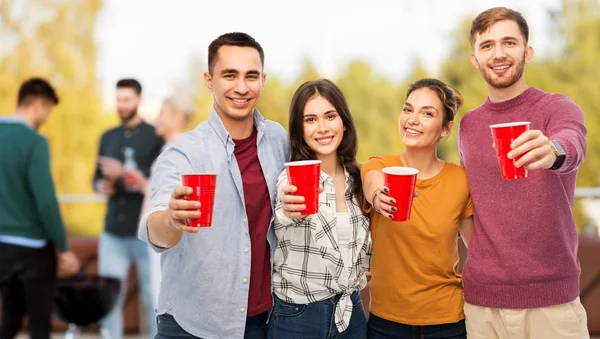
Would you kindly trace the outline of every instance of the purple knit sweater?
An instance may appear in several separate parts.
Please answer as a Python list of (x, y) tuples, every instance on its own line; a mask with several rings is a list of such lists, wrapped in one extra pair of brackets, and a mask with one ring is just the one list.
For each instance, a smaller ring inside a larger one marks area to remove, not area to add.
[[(472, 196), (475, 226), (469, 243), (468, 256), (463, 273), (466, 301), (471, 304), (488, 307), (518, 309), (544, 307), (573, 301), (579, 294), (579, 280), (580, 270), (577, 255), (578, 240), (572, 213), (575, 186), (578, 166), (582, 164), (586, 150), (584, 119), (582, 110), (572, 101), (563, 95), (549, 94), (534, 88), (530, 88), (514, 99), (494, 104), (488, 99), (483, 105), (467, 113), (461, 120), (458, 134), (461, 162), (465, 166)], [(489, 125), (517, 121), (531, 121), (530, 129), (539, 129), (550, 139), (557, 140), (566, 151), (566, 160), (558, 171), (542, 169), (530, 171), (528, 178), (517, 180), (502, 180), (494, 150)]]

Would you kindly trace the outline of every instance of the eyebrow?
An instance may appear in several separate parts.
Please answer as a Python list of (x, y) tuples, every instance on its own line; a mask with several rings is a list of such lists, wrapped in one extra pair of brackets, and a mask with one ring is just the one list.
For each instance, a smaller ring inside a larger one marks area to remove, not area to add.
[[(518, 41), (518, 38), (516, 37), (511, 36), (501, 37), (500, 41)], [(493, 39), (489, 39), (480, 43), (479, 46), (480, 48), (483, 44), (484, 45), (495, 41)]]
[[(223, 69), (221, 72), (221, 74), (240, 74), (240, 72), (236, 69)], [(249, 70), (249, 71), (245, 73), (248, 75), (260, 75), (260, 72), (257, 70)]]
[[(321, 113), (324, 115), (330, 113), (336, 113), (338, 112), (334, 109)], [(306, 114), (302, 117), (312, 117), (318, 115), (314, 113), (309, 113), (307, 114)]]
[[(428, 106), (430, 105), (421, 107), (421, 110), (426, 109), (432, 109), (436, 111), (437, 113), (438, 111), (438, 109), (433, 106)], [(413, 108), (412, 104), (408, 103), (410, 102), (405, 102), (404, 106), (411, 106), (409, 107)]]

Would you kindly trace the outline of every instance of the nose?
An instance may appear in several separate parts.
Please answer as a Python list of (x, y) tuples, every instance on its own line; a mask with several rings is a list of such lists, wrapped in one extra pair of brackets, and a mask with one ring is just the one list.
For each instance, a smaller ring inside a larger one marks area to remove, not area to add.
[(237, 94), (244, 95), (248, 93), (249, 89), (245, 82), (245, 78), (241, 77), (235, 82), (234, 90)]
[(319, 119), (318, 126), (318, 130), (320, 133), (324, 133), (324, 132), (328, 131), (329, 127), (327, 120), (323, 119)]
[(499, 59), (504, 58), (505, 56), (505, 52), (503, 47), (501, 43), (497, 44), (494, 50), (494, 58)]
[(407, 121), (409, 125), (418, 125), (420, 121), (419, 114), (415, 113), (414, 113), (409, 116)]

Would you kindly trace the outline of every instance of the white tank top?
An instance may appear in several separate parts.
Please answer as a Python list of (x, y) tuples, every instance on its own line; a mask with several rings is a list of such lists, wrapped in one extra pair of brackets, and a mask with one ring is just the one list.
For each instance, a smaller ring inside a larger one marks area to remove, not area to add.
[(345, 271), (349, 272), (352, 263), (351, 260), (351, 255), (349, 245), (350, 240), (352, 236), (353, 232), (350, 222), (350, 212), (336, 212), (337, 221), (336, 225), (337, 231), (337, 235), (338, 243), (344, 264)]

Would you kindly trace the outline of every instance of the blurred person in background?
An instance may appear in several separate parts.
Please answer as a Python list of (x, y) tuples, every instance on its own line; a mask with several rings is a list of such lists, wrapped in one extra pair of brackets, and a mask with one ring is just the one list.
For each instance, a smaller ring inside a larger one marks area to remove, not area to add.
[[(398, 120), (399, 131), (405, 150), (400, 154), (372, 157), (361, 167), (366, 211), (371, 213), (372, 252), (370, 289), (371, 305), (368, 323), (368, 339), (407, 339), (417, 337), (426, 339), (441, 338), (466, 339), (465, 316), (463, 312), (463, 291), (461, 276), (458, 270), (459, 254), (458, 249), (459, 231), (466, 245), (473, 227), (473, 213), (468, 184), (464, 168), (438, 158), (437, 153), (438, 143), (451, 132), (456, 112), (462, 103), (461, 95), (438, 79), (422, 79), (409, 86), (406, 100)], [(396, 202), (390, 195), (389, 187), (384, 186), (384, 175), (381, 169), (392, 166), (403, 166), (418, 169), (415, 191), (419, 193), (412, 205), (410, 220), (402, 222), (392, 221), (392, 214), (398, 211)]]
[[(580, 300), (580, 267), (578, 257), (578, 235), (572, 212), (578, 168), (584, 162), (587, 146), (583, 112), (579, 106), (564, 95), (548, 93), (525, 84), (524, 66), (532, 60), (535, 52), (529, 42), (529, 26), (521, 13), (505, 7), (495, 7), (482, 12), (472, 22), (470, 36), (472, 51), (470, 59), (487, 84), (488, 98), (482, 105), (464, 115), (459, 126), (458, 143), (461, 162), (465, 167), (472, 195), (475, 227), (470, 240), (468, 255), (463, 271), (466, 322), (469, 338), (543, 338), (548, 339), (589, 338), (586, 312)], [(530, 172), (526, 178), (508, 181), (502, 179), (498, 169), (498, 162), (489, 125), (522, 121), (530, 122), (531, 129), (523, 133), (512, 142), (508, 158), (514, 160), (515, 167), (524, 167)]]
[(2, 322), (0, 328), (0, 339), (11, 339), (16, 336), (23, 323), (23, 316), (27, 314), (30, 339), (49, 339), (51, 330), (51, 313), (53, 308), (56, 283), (57, 255), (58, 250), (58, 266), (61, 274), (69, 275), (74, 274), (79, 270), (79, 261), (73, 252), (68, 249), (67, 235), (60, 213), (50, 167), (50, 157), (48, 141), (37, 131), (47, 120), (53, 108), (59, 103), (59, 99), (51, 85), (46, 80), (39, 78), (31, 78), (23, 83), (19, 90), (16, 110), (14, 115), (0, 118), (0, 198), (0, 285), (2, 300)]
[(122, 79), (117, 82), (116, 89), (117, 110), (122, 124), (105, 132), (100, 139), (98, 162), (93, 180), (96, 191), (108, 197), (108, 204), (104, 231), (100, 237), (98, 253), (99, 259), (99, 272), (101, 276), (114, 277), (121, 280), (122, 291), (115, 307), (101, 322), (103, 333), (110, 335), (110, 339), (121, 339), (124, 331), (122, 311), (127, 287), (127, 277), (131, 264), (135, 262), (140, 290), (140, 294), (148, 315), (149, 336), (154, 337), (156, 330), (153, 300), (150, 285), (148, 255), (147, 246), (136, 238), (137, 227), (144, 196), (143, 189), (134, 181), (134, 171), (140, 171), (146, 179), (150, 173), (150, 167), (161, 151), (164, 141), (160, 136), (156, 135), (154, 127), (142, 120), (138, 113), (142, 90), (140, 83), (134, 79)]
[[(157, 135), (163, 138), (166, 142), (163, 147), (163, 151), (169, 147), (181, 134), (188, 130), (189, 123), (195, 116), (195, 107), (192, 101), (182, 96), (173, 96), (164, 100), (155, 125)], [(160, 254), (148, 247), (150, 282), (154, 303), (157, 306), (161, 277), (160, 258)], [(142, 206), (140, 216), (149, 211), (151, 204), (150, 192), (151, 190), (152, 175), (155, 165), (151, 166), (151, 175), (148, 180), (141, 171), (137, 170), (133, 173), (135, 182), (138, 184), (144, 193), (144, 201)]]

